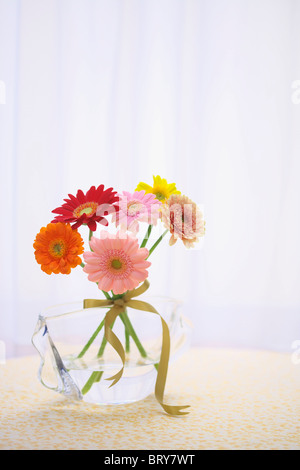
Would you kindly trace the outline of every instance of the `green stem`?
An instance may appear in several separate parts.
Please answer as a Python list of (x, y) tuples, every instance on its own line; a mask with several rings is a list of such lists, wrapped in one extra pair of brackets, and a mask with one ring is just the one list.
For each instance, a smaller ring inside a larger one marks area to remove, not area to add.
[[(111, 300), (111, 298), (109, 294), (105, 291), (102, 290), (103, 293), (107, 299)], [(98, 286), (98, 283), (97, 284)]]
[(97, 355), (98, 358), (102, 357), (103, 354), (107, 343), (107, 341), (105, 337), (103, 337), (101, 345), (97, 354)]
[(93, 231), (89, 229), (89, 243), (91, 239), (91, 238), (93, 235)]
[(94, 333), (89, 340), (82, 350), (78, 355), (77, 357), (80, 358), (84, 357), (83, 356), (89, 348), (99, 333), (103, 327), (104, 326), (105, 318), (100, 324), (98, 328), (96, 329)]
[(126, 353), (130, 353), (130, 336), (126, 328), (125, 329), (125, 351)]
[[(125, 327), (125, 348), (126, 352), (129, 352), (129, 340), (131, 336), (137, 347), (142, 357), (147, 358), (147, 353), (143, 347), (135, 331), (126, 311), (119, 315)], [(103, 373), (103, 371), (94, 371), (82, 389), (82, 394), (86, 394), (89, 391), (93, 384), (100, 381)], [(103, 355), (107, 342), (106, 338), (104, 337), (101, 344), (97, 357), (101, 357)], [(158, 364), (154, 364), (154, 368), (158, 369)], [(111, 327), (112, 329), (114, 324), (112, 324)]]
[[(101, 330), (104, 324), (105, 320), (106, 319), (103, 319), (99, 326), (95, 331), (89, 340), (81, 351), (77, 357), (80, 358), (82, 358), (85, 353), (89, 348)], [(111, 299), (108, 293), (104, 291), (102, 291), (106, 298), (110, 300), (112, 300)]]
[[(87, 393), (91, 388), (93, 384), (98, 382), (100, 381), (104, 371), (96, 371), (91, 374), (91, 375), (86, 383), (82, 389), (81, 392), (83, 395)], [(100, 347), (100, 348), (98, 352), (97, 357), (101, 357), (103, 355), (107, 342), (106, 338), (104, 336)], [(99, 327), (104, 325), (105, 319), (104, 319)], [(113, 326), (112, 324), (111, 329)]]
[(165, 231), (158, 239), (153, 245), (150, 249), (149, 252), (149, 254), (147, 258), (148, 259), (151, 254), (162, 240), (164, 237), (169, 231), (167, 228)]
[[(91, 375), (86, 383), (83, 387), (81, 391), (83, 395), (87, 393), (91, 388), (94, 383), (96, 383), (100, 381), (104, 371), (96, 371), (91, 374)], [(83, 355), (95, 338), (103, 326), (105, 322), (105, 318), (104, 318), (100, 325), (85, 347), (82, 351)], [(101, 357), (103, 355), (105, 347), (106, 347), (107, 341), (105, 337), (104, 336), (100, 347), (100, 348), (98, 352), (97, 357)], [(113, 326), (112, 324), (111, 329)], [(107, 297), (110, 298), (110, 296)], [(96, 331), (99, 330), (98, 332)]]
[(151, 225), (149, 225), (145, 236), (140, 246), (141, 248), (145, 247), (150, 236), (152, 229), (153, 226)]
[(82, 389), (81, 392), (83, 395), (87, 393), (91, 388), (93, 384), (100, 381), (103, 374), (103, 371), (94, 371), (91, 375), (86, 383)]
[(125, 351), (126, 353), (130, 353), (130, 335), (128, 331), (128, 330), (124, 324), (125, 336)]
[[(106, 336), (104, 336), (100, 347), (97, 355), (98, 359), (100, 356), (101, 358), (103, 354), (107, 343), (107, 341), (105, 337)], [(112, 329), (114, 325), (114, 321), (110, 327)]]
[(142, 357), (147, 357), (147, 353), (143, 347), (136, 333), (128, 316), (127, 312), (124, 312), (120, 317), (128, 333), (132, 338), (136, 345)]

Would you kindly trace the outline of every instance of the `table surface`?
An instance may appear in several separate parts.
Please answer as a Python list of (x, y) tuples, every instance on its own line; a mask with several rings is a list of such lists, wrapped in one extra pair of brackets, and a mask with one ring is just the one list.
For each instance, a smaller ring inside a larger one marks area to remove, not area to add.
[(172, 417), (165, 414), (152, 395), (141, 401), (128, 405), (100, 406), (79, 402), (71, 402), (64, 397), (44, 388), (37, 380), (38, 356), (23, 357), (9, 360), (0, 366), (0, 449), (37, 449), (64, 450), (83, 449), (128, 450), (143, 449), (147, 450), (248, 449), (300, 449), (300, 366), (292, 363), (290, 354), (265, 351), (222, 349), (190, 349), (170, 368), (166, 390), (166, 402), (191, 405), (191, 414), (180, 417)]

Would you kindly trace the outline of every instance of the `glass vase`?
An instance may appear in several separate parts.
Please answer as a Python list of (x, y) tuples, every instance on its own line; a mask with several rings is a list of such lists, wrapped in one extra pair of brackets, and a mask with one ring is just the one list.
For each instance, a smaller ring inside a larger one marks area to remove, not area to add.
[[(103, 405), (111, 405), (131, 403), (143, 399), (154, 392), (162, 343), (162, 331), (160, 317), (152, 313), (127, 307), (122, 315), (117, 318), (112, 328), (124, 347), (126, 354), (124, 371), (120, 380), (112, 386), (108, 379), (119, 371), (122, 365), (119, 355), (105, 339), (103, 326), (108, 307), (99, 307), (84, 309), (82, 301), (50, 307), (40, 314), (31, 340), (40, 355), (41, 359), (38, 375), (40, 382), (47, 388), (73, 399)], [(173, 299), (161, 297), (144, 298), (156, 309), (168, 324), (171, 342), (169, 363), (173, 362), (189, 347), (191, 334), (191, 325), (181, 312), (181, 303)]]

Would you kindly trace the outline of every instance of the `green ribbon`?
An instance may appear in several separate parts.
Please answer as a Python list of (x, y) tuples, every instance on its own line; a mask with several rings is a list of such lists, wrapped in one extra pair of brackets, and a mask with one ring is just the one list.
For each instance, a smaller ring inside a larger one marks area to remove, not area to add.
[(165, 411), (171, 415), (184, 415), (189, 413), (180, 411), (189, 407), (189, 405), (181, 406), (168, 405), (164, 403), (164, 393), (167, 376), (170, 352), (170, 335), (168, 325), (162, 317), (152, 305), (146, 302), (132, 299), (142, 294), (149, 288), (150, 283), (146, 280), (142, 285), (137, 288), (127, 292), (122, 298), (114, 299), (84, 299), (84, 308), (107, 307), (111, 307), (105, 316), (104, 333), (106, 339), (116, 351), (121, 359), (123, 366), (115, 375), (105, 380), (112, 380), (111, 386), (115, 385), (122, 377), (125, 365), (125, 352), (122, 344), (110, 327), (118, 316), (123, 313), (125, 308), (128, 307), (135, 309), (154, 313), (160, 317), (162, 328), (162, 343), (161, 354), (157, 372), (157, 376), (155, 388), (155, 397)]

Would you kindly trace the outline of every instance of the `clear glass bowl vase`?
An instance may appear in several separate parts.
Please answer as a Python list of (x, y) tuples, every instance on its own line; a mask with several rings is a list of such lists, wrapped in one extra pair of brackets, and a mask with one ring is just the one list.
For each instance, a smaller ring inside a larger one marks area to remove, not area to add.
[[(129, 336), (125, 331), (124, 323), (119, 316), (113, 326), (113, 330), (123, 345), (126, 352), (126, 358), (123, 376), (115, 385), (111, 386), (111, 381), (106, 380), (119, 371), (122, 365), (120, 358), (110, 344), (105, 342), (103, 322), (108, 307), (100, 307), (84, 309), (82, 302), (75, 302), (51, 307), (40, 314), (32, 339), (33, 344), (41, 356), (41, 361), (38, 373), (39, 380), (46, 387), (75, 400), (81, 400), (96, 404), (111, 405), (130, 403), (143, 399), (154, 391), (157, 374), (156, 367), (160, 359), (162, 340), (162, 330), (160, 317), (152, 313), (138, 310), (127, 307), (125, 314), (134, 334)], [(176, 360), (190, 344), (191, 326), (189, 322), (180, 312), (181, 303), (173, 299), (161, 297), (152, 298), (142, 297), (145, 301), (149, 302), (160, 314), (168, 324), (171, 342), (170, 357), (170, 363)]]

